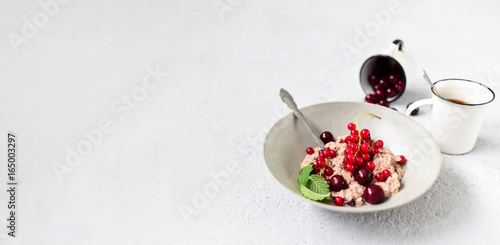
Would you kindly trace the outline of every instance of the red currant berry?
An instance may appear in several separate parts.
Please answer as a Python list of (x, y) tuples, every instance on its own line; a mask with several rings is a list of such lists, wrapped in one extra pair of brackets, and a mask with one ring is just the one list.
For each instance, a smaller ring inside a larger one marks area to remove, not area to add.
[(356, 130), (351, 130), (351, 137), (354, 135), (358, 135), (359, 134), (358, 130), (354, 129)]
[(318, 165), (313, 165), (313, 168), (312, 173), (319, 173), (320, 171), (320, 167), (319, 169)]
[(352, 148), (346, 148), (344, 152), (345, 152), (346, 156), (348, 154), (354, 154), (354, 152)]
[(361, 146), (360, 150), (362, 151), (360, 152), (367, 153), (370, 151), (370, 147), (371, 148), (369, 143), (363, 143)]
[(365, 129), (361, 130), (360, 134), (362, 139), (369, 139), (370, 137), (370, 131), (368, 129)]
[(333, 169), (330, 167), (326, 167), (325, 171), (325, 175), (327, 176), (331, 176), (333, 173)]
[(400, 165), (403, 165), (407, 162), (406, 158), (402, 155), (400, 155), (400, 160), (396, 162)]
[(344, 140), (345, 143), (350, 143), (351, 141), (351, 137), (349, 136), (347, 136)]
[(321, 168), (325, 167), (326, 163), (326, 161), (322, 158), (317, 158), (316, 161), (316, 167), (317, 165), (320, 169)]
[(388, 169), (384, 170), (383, 169), (382, 173), (386, 179), (390, 177), (392, 175), (390, 171), (391, 170), (386, 170)]
[(355, 164), (359, 166), (360, 165), (363, 163), (363, 158), (361, 157), (356, 157), (355, 162)]
[(383, 141), (381, 140), (377, 140), (374, 145), (375, 147), (375, 148), (379, 149), (383, 147)]
[(338, 196), (336, 196), (334, 200), (335, 204), (335, 205), (339, 206), (343, 206), (344, 205), (343, 202), (344, 202), (342, 197)]
[(346, 170), (352, 173), (353, 172), (355, 171), (356, 167), (354, 164), (350, 164), (348, 162), (345, 166)]
[(367, 143), (371, 145), (371, 140), (369, 139), (363, 139), (362, 141), (363, 145), (365, 143)]
[(325, 174), (321, 174), (320, 176), (324, 178), (326, 180)]
[(371, 160), (371, 155), (368, 153), (364, 153), (363, 152), (362, 157), (365, 163), (366, 162), (367, 162)]
[(375, 169), (375, 165), (372, 161), (368, 161), (366, 164), (366, 167), (372, 171)]
[(354, 153), (358, 151), (358, 144), (355, 143), (351, 143), (350, 147), (353, 151)]
[(378, 153), (378, 149), (374, 148), (371, 148), (370, 153), (372, 155), (374, 155)]
[(330, 154), (331, 158), (335, 158), (337, 156), (337, 152), (335, 150), (331, 149), (330, 150)]
[(375, 175), (375, 179), (380, 182), (384, 182), (386, 179), (386, 178), (382, 172), (380, 172)]
[(349, 130), (355, 130), (356, 129), (356, 125), (353, 123), (349, 123), (347, 127)]
[(326, 159), (327, 158), (331, 157), (331, 155), (330, 150), (326, 149), (324, 149), (323, 151), (322, 149), (323, 155)]
[(306, 149), (306, 153), (310, 155), (314, 153), (315, 152), (313, 148), (311, 147), (310, 147)]
[(355, 160), (355, 156), (352, 154), (346, 154), (344, 158), (344, 163), (349, 164), (353, 164)]
[(352, 143), (356, 143), (356, 145), (359, 141), (359, 136), (357, 135), (351, 135), (351, 141)]

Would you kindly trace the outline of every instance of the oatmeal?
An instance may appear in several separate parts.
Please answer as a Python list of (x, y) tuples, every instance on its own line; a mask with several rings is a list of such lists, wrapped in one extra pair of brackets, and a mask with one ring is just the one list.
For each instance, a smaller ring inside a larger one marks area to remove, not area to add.
[[(358, 139), (356, 144), (352, 142), (351, 136), (341, 136), (326, 144), (324, 149), (318, 147), (310, 151), (311, 154), (308, 154), (300, 165), (301, 169), (313, 163), (313, 172), (324, 177), (330, 186), (331, 196), (335, 198), (336, 205), (360, 206), (365, 204), (366, 198), (363, 196), (367, 187), (378, 189), (378, 187), (371, 187), (375, 185), (379, 186), (383, 192), (384, 198), (391, 197), (399, 191), (401, 185), (400, 183), (405, 172), (401, 165), (407, 160), (402, 156), (396, 156), (389, 150), (383, 147), (383, 141), (378, 141), (372, 142), (369, 138), (363, 139)], [(335, 187), (338, 183), (342, 183), (342, 187)], [(332, 181), (335, 176), (336, 180)], [(343, 179), (345, 182), (339, 181)]]

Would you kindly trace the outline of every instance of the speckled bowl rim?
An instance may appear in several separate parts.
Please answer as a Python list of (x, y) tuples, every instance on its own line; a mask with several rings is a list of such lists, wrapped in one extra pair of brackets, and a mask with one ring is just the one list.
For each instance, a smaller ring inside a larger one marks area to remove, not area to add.
[(426, 185), (421, 187), (420, 191), (400, 202), (391, 202), (390, 198), (383, 203), (375, 205), (366, 204), (360, 207), (352, 207), (344, 206), (340, 207), (335, 205), (311, 200), (292, 190), (279, 181), (269, 166), (270, 162), (267, 149), (269, 136), (277, 126), (289, 117), (294, 117), (293, 113), (289, 113), (275, 123), (266, 135), (263, 147), (263, 155), (265, 162), (266, 168), (269, 173), (276, 182), (285, 189), (300, 199), (321, 208), (339, 212), (350, 213), (366, 213), (375, 212), (392, 209), (407, 204), (420, 197), (432, 187), (438, 178), (442, 165), (442, 159), (438, 144), (437, 143), (429, 132), (420, 124), (411, 118), (391, 109), (377, 105), (365, 103), (357, 102), (337, 101), (339, 102), (328, 102), (311, 105), (300, 109), (303, 113), (309, 110), (314, 110), (315, 107), (326, 105), (337, 106), (335, 105), (345, 106), (351, 104), (355, 104), (368, 107), (366, 111), (370, 111), (370, 108), (375, 108), (385, 110), (389, 113), (406, 121), (409, 126), (414, 130), (419, 130), (425, 136), (427, 140), (433, 144), (433, 149), (439, 152), (438, 157), (432, 159), (435, 165), (434, 170), (425, 174), (431, 181)]

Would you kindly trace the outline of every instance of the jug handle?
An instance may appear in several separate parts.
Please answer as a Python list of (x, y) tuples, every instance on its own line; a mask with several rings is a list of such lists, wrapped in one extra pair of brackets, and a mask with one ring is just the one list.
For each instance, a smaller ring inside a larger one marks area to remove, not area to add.
[(397, 48), (397, 50), (402, 51), (403, 51), (403, 41), (399, 39), (397, 39), (393, 41), (394, 46), (395, 44), (394, 48)]

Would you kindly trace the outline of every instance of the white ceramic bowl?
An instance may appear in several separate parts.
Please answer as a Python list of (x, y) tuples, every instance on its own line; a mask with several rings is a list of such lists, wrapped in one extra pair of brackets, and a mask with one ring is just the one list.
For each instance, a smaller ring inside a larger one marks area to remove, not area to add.
[(291, 113), (278, 121), (271, 129), (266, 138), (263, 151), (266, 165), (273, 178), (286, 189), (303, 200), (323, 208), (341, 212), (353, 212), (357, 213), (372, 212), (389, 209), (403, 205), (417, 198), (426, 192), (435, 183), (441, 168), (441, 152), (436, 142), (427, 130), (411, 118), (391, 109), (373, 104), (353, 102), (333, 102), (314, 105), (300, 109), (311, 126), (318, 134), (324, 131), (331, 131), (335, 137), (349, 134), (347, 123), (353, 122), (358, 113), (367, 112), (381, 116), (380, 120), (367, 114), (358, 118), (359, 127), (370, 129), (372, 139), (380, 139), (384, 141), (384, 147), (388, 148), (396, 155), (404, 155), (408, 160), (404, 167), (406, 172), (402, 180), (400, 191), (380, 204), (374, 205), (366, 204), (360, 207), (336, 206), (327, 201), (320, 202), (309, 200), (301, 194), (297, 181), (300, 165), (306, 155), (305, 151), (307, 147), (316, 147), (314, 140), (303, 124)]

